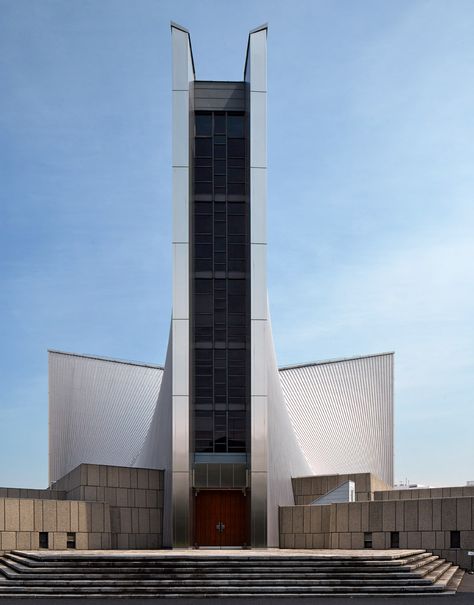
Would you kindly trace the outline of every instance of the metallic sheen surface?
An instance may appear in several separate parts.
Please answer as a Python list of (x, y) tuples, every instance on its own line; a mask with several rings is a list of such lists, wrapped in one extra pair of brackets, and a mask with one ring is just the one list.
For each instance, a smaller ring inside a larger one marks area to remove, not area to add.
[(191, 99), (190, 88), (194, 79), (194, 69), (189, 34), (178, 26), (172, 25), (173, 88), (172, 95), (172, 132), (173, 182), (173, 202), (178, 205), (174, 208), (173, 216), (175, 223), (172, 233), (179, 234), (180, 241), (173, 241), (173, 304), (172, 327), (172, 465), (172, 513), (173, 543), (175, 547), (188, 546), (192, 543), (189, 521), (191, 515), (189, 429), (189, 354), (190, 346), (189, 323), (189, 210), (190, 174), (190, 123)]
[[(389, 484), (393, 484), (393, 354), (389, 353), (288, 367), (278, 370), (268, 309), (266, 277), (266, 201), (267, 191), (266, 102), (267, 94), (266, 61), (267, 30), (265, 26), (250, 32), (246, 61), (245, 83), (200, 83), (197, 97), (204, 107), (217, 99), (225, 110), (246, 105), (250, 121), (250, 245), (251, 313), (250, 394), (251, 398), (250, 471), (247, 478), (245, 457), (233, 459), (232, 480), (219, 470), (219, 483), (208, 478), (225, 459), (199, 459), (201, 477), (197, 479), (215, 487), (229, 484), (249, 487), (251, 500), (251, 546), (256, 547), (278, 547), (278, 506), (294, 504), (291, 478), (298, 476), (371, 472)], [(189, 35), (185, 28), (172, 24), (173, 72), (173, 310), (165, 367), (50, 351), (49, 357), (50, 413), (50, 482), (55, 481), (83, 462), (165, 469), (164, 546), (189, 547), (193, 542), (193, 478), (190, 455), (190, 319), (189, 274), (190, 126), (193, 109), (194, 68)]]
[(387, 353), (290, 367), (280, 369), (281, 383), (295, 433), (314, 474), (319, 475), (371, 472), (389, 484), (393, 485), (393, 353)]
[[(266, 338), (267, 328), (266, 252), (266, 242), (261, 224), (266, 211), (266, 100), (267, 95), (266, 76), (267, 46), (267, 30), (264, 28), (249, 34), (249, 38), (244, 75), (248, 90), (248, 111), (250, 118), (249, 146), (250, 150), (250, 208), (251, 236), (256, 235), (259, 241), (250, 240), (251, 286), (251, 454), (250, 477), (251, 512), (251, 546), (256, 547), (267, 547), (268, 465), (268, 415)], [(255, 177), (255, 168), (259, 171), (258, 182), (254, 185), (251, 180)], [(252, 229), (254, 219), (261, 228)]]
[(49, 351), (49, 483), (54, 482), (82, 463), (107, 464), (121, 466), (132, 466), (142, 447), (154, 412), (163, 376), (163, 368), (157, 366), (54, 351)]

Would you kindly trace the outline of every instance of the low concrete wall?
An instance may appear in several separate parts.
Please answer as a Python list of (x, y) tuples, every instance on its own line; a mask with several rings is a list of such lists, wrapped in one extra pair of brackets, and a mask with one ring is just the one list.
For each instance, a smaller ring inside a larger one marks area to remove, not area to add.
[(474, 486), (459, 486), (455, 487), (426, 488), (412, 489), (393, 489), (389, 491), (376, 491), (374, 494), (374, 500), (401, 500), (422, 499), (433, 498), (456, 497), (474, 497)]
[(312, 476), (293, 478), (292, 483), (295, 502), (298, 505), (309, 504), (319, 497), (336, 488), (349, 480), (355, 482), (356, 501), (368, 501), (373, 500), (374, 492), (378, 490), (380, 494), (384, 490), (391, 490), (392, 488), (376, 476), (370, 473), (358, 473), (356, 474), (328, 475), (320, 476)]
[(14, 488), (0, 487), (0, 498), (42, 499), (57, 500), (62, 500), (66, 499), (66, 492), (49, 489), (36, 489)]
[(82, 502), (38, 499), (0, 498), (0, 551), (16, 549), (39, 549), (39, 532), (47, 532), (49, 536), (49, 548), (57, 550), (67, 549), (67, 532), (73, 532), (76, 536), (76, 549), (98, 549), (111, 547), (110, 520), (110, 507), (104, 502)]
[(107, 502), (110, 506), (111, 526), (111, 547), (121, 549), (149, 549), (162, 547), (162, 535), (164, 492), (164, 471), (152, 469), (134, 468), (87, 464), (81, 464), (53, 485), (54, 489), (65, 490), (67, 499)]
[[(391, 532), (399, 532), (399, 548), (426, 549), (467, 569), (470, 565), (470, 559), (467, 555), (467, 550), (474, 550), (474, 497), (386, 501), (359, 502), (318, 506), (296, 506), (280, 507), (280, 547), (293, 549), (322, 548), (359, 549), (364, 547), (364, 532), (372, 533), (373, 549), (390, 549), (391, 539)], [(450, 549), (450, 531), (460, 531), (460, 549)]]
[(46, 490), (37, 490), (13, 488), (0, 488), (0, 552), (15, 549), (39, 549), (39, 532), (49, 533), (49, 548), (57, 550), (67, 549), (67, 532), (76, 533), (76, 549), (153, 549), (162, 547), (164, 487), (164, 471), (149, 469), (87, 464), (81, 464)]

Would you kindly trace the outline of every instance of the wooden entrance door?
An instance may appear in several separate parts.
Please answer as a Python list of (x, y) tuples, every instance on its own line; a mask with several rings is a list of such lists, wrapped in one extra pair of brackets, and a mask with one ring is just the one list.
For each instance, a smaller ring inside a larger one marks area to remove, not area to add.
[(215, 546), (219, 547), (234, 546), (243, 546), (248, 543), (247, 534), (247, 498), (241, 491), (223, 490), (204, 490), (197, 493), (195, 505), (195, 541), (198, 546)]

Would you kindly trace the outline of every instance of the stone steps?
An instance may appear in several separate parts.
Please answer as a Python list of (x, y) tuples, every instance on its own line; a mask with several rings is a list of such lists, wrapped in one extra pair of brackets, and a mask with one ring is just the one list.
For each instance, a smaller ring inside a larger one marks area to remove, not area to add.
[(66, 553), (29, 552), (15, 551), (0, 557), (0, 596), (45, 598), (52, 597), (160, 597), (299, 596), (344, 596), (375, 595), (379, 596), (432, 594), (452, 594), (460, 581), (457, 567), (424, 551), (405, 551), (388, 555), (362, 554), (355, 556), (332, 553), (328, 556), (312, 556), (310, 550), (307, 556), (263, 555), (206, 555), (134, 554)]
[(463, 569), (458, 568), (451, 579), (448, 583), (447, 585), (447, 589), (456, 592), (464, 576), (465, 572)]

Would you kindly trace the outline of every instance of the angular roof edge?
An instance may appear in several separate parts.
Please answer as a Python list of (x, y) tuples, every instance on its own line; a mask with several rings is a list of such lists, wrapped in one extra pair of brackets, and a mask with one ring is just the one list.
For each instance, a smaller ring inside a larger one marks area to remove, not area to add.
[(156, 369), (164, 370), (164, 366), (142, 362), (125, 360), (107, 357), (103, 356), (83, 354), (71, 352), (67, 352), (53, 349), (48, 349), (48, 353), (63, 355), (68, 356), (77, 357), (108, 362), (135, 366), (146, 367)]
[(194, 78), (196, 78), (195, 64), (193, 54), (191, 39), (190, 33), (188, 29), (176, 23), (177, 22), (170, 21), (170, 25), (171, 31), (173, 28), (179, 30), (187, 34), (189, 43), (189, 47), (190, 51), (192, 66)]
[(279, 367), (279, 371), (283, 371), (288, 370), (306, 367), (336, 363), (342, 362), (349, 361), (359, 360), (369, 358), (385, 356), (392, 356), (396, 353), (392, 351), (390, 352), (385, 352), (373, 354), (345, 357), (338, 358), (319, 361), (288, 365)]
[(265, 30), (268, 36), (268, 23), (265, 23), (249, 31), (246, 52), (244, 67), (244, 78), (243, 78), (245, 81), (245, 76), (247, 69), (248, 57), (249, 53), (250, 41), (250, 37), (251, 35), (259, 32)]

